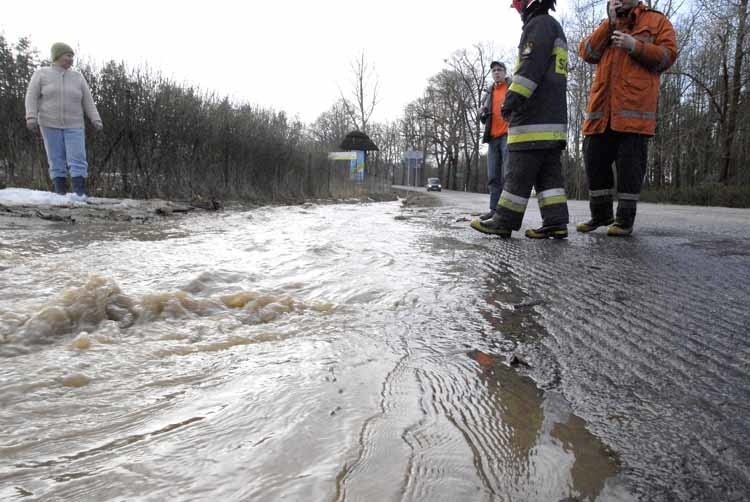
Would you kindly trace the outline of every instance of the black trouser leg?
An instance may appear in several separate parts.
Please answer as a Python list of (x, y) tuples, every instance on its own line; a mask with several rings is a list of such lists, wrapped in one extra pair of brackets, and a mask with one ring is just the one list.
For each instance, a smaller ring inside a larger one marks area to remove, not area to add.
[(589, 188), (589, 194), (591, 217), (596, 221), (607, 221), (613, 218), (613, 202), (614, 180), (612, 166), (617, 157), (617, 142), (616, 133), (608, 129), (604, 133), (584, 137), (584, 159)]
[(646, 172), (648, 152), (648, 136), (631, 133), (620, 133), (617, 148), (616, 168), (617, 172), (617, 192), (618, 204), (616, 216), (617, 222), (626, 227), (633, 226), (636, 214), (637, 203), (639, 199), (643, 181)]
[(498, 203), (496, 213), (503, 228), (514, 230), (520, 229), (530, 194), (544, 160), (545, 150), (530, 150), (526, 151), (509, 151), (509, 167), (503, 190)]
[(544, 226), (564, 226), (568, 224), (569, 220), (567, 201), (564, 186), (564, 178), (562, 173), (561, 150), (555, 149), (542, 151), (544, 154), (542, 164), (539, 170), (535, 184), (539, 206)]

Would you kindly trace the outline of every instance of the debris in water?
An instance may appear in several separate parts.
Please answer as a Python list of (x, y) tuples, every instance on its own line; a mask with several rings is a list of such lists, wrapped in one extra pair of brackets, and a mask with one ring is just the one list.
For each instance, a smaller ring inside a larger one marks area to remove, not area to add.
[(529, 363), (524, 359), (518, 355), (517, 354), (513, 354), (509, 360), (509, 364), (511, 367), (515, 367), (522, 366), (527, 368), (531, 367)]
[(73, 387), (75, 388), (84, 386), (88, 384), (91, 379), (87, 376), (80, 373), (68, 375), (62, 378), (62, 384), (67, 387)]
[(80, 350), (85, 350), (91, 348), (91, 339), (87, 332), (83, 331), (75, 337), (75, 338), (71, 343), (72, 348)]
[(468, 356), (476, 361), (480, 366), (485, 367), (491, 367), (495, 365), (496, 361), (496, 357), (489, 354), (483, 352), (477, 349), (469, 351)]
[(19, 493), (19, 495), (24, 497), (28, 496), (32, 496), (35, 494), (34, 493), (24, 489), (24, 488), (18, 486), (14, 486), (15, 490)]
[(533, 307), (545, 303), (543, 300), (529, 300), (529, 301), (516, 304), (512, 307), (516, 310)]

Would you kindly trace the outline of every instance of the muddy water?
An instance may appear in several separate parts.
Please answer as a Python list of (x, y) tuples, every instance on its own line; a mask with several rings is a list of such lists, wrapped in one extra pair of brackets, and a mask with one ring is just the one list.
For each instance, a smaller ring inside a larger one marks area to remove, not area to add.
[(230, 211), (144, 225), (61, 225), (22, 220), (0, 220), (0, 499), (6, 500), (238, 500), (385, 501), (486, 501), (632, 500), (621, 478), (618, 456), (591, 434), (556, 391), (539, 389), (524, 373), (523, 362), (512, 368), (507, 363), (519, 341), (544, 336), (521, 288), (504, 268), (483, 262), (483, 249), (449, 237), (452, 230), (429, 223), (439, 208), (405, 210), (397, 203)]

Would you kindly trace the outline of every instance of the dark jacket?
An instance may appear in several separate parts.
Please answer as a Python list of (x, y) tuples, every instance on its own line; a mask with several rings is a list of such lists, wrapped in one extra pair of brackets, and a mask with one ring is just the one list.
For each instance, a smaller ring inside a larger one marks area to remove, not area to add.
[[(489, 143), (491, 139), (492, 113), (500, 113), (500, 110), (491, 110), (493, 90), (494, 90), (494, 83), (485, 89), (479, 116), (481, 123), (484, 124), (483, 139), (482, 138), (483, 143)], [(505, 79), (505, 83), (508, 89), (511, 84), (511, 79), (507, 76)], [(506, 97), (507, 95), (507, 88), (506, 90)]]
[(503, 106), (503, 113), (506, 117), (511, 114), (508, 142), (508, 150), (565, 149), (567, 137), (567, 66), (568, 58), (566, 37), (558, 21), (549, 15), (546, 8), (540, 8), (524, 17), (524, 24), (519, 49), (519, 55), (513, 78)]

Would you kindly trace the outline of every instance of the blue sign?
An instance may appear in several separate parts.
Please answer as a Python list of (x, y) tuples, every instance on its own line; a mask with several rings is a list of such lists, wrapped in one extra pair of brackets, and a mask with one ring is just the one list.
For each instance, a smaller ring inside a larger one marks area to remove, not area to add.
[(365, 151), (357, 151), (351, 153), (356, 153), (356, 159), (350, 160), (350, 179), (352, 180), (361, 182), (364, 181), (365, 169)]

